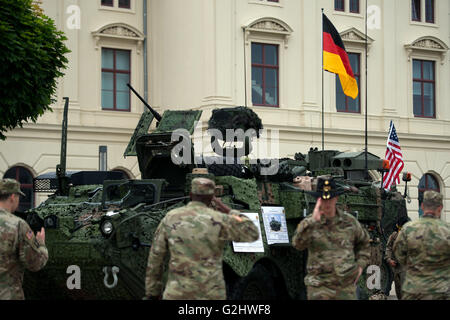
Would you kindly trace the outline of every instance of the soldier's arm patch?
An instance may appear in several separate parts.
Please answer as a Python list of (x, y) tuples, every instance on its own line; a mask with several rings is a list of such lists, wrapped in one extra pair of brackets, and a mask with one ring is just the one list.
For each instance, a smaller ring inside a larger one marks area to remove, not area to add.
[(32, 231), (30, 229), (26, 234), (26, 236), (28, 240), (32, 240), (32, 239), (34, 235)]

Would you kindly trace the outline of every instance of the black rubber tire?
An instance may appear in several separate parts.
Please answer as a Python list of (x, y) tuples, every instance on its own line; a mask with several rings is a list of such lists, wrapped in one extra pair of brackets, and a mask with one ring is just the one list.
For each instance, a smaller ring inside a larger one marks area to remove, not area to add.
[(275, 285), (274, 279), (270, 273), (267, 268), (260, 264), (254, 266), (248, 275), (239, 279), (235, 284), (230, 295), (232, 300), (273, 300), (277, 299), (277, 291)]

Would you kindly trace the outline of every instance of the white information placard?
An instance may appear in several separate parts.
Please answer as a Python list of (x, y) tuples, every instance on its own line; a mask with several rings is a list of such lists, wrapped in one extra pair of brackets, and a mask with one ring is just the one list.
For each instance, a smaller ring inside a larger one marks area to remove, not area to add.
[(268, 244), (283, 243), (289, 243), (289, 238), (288, 234), (284, 207), (261, 207), (262, 211), (262, 215), (267, 241)]
[(233, 242), (233, 246), (234, 252), (264, 252), (264, 248), (261, 233), (261, 231), (259, 219), (259, 214), (257, 213), (246, 213), (242, 212), (241, 214), (245, 215), (256, 225), (258, 230), (259, 236), (258, 240), (257, 240), (253, 242)]

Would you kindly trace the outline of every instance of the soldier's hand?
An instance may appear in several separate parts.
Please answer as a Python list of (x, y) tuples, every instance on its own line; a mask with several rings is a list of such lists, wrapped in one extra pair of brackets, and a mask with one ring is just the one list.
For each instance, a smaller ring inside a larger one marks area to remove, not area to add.
[(38, 232), (37, 231), (36, 238), (41, 244), (45, 245), (45, 229), (42, 227), (40, 232)]
[(363, 270), (359, 265), (358, 269), (359, 267), (358, 271), (358, 275), (354, 283), (356, 285), (361, 275), (362, 275)]
[(321, 210), (322, 200), (322, 198), (318, 198), (316, 205), (314, 209), (313, 214), (312, 216), (315, 221), (320, 221), (320, 218), (323, 213)]
[(223, 203), (220, 199), (214, 196), (211, 202), (211, 203), (215, 205), (216, 209), (224, 213), (228, 213), (230, 210), (230, 208)]
[(390, 259), (389, 258), (388, 263), (393, 267), (395, 267), (397, 264), (394, 260)]

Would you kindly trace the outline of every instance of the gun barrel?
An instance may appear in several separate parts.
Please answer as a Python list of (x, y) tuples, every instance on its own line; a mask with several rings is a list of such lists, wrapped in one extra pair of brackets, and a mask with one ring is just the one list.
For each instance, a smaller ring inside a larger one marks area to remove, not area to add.
[(127, 85), (130, 89), (144, 104), (150, 111), (156, 119), (157, 121), (161, 121), (162, 118), (160, 114), (151, 107), (136, 91), (128, 82)]

